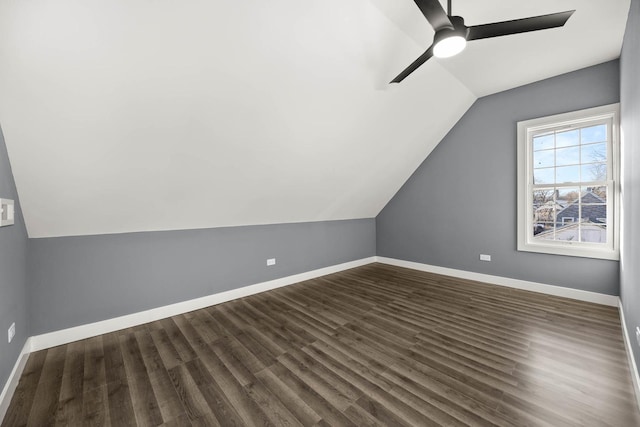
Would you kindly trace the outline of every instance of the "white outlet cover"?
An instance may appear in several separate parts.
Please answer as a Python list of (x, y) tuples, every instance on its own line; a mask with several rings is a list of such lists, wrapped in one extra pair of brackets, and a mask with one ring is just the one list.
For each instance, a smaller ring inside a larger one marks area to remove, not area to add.
[(4, 226), (13, 225), (14, 221), (15, 209), (14, 200), (8, 199), (0, 199), (0, 226)]
[(15, 335), (15, 322), (9, 327), (8, 332), (8, 342), (10, 343), (14, 337)]
[(480, 260), (483, 261), (491, 261), (491, 255), (484, 254), (480, 254)]
[(276, 264), (276, 259), (274, 258), (270, 258), (272, 259), (267, 259), (267, 266), (272, 266)]

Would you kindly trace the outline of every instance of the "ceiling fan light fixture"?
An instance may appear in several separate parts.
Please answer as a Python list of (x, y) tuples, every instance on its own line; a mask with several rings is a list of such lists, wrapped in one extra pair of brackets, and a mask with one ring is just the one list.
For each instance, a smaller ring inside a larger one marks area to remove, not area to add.
[(446, 58), (454, 56), (458, 54), (463, 51), (466, 46), (466, 40), (463, 36), (453, 33), (453, 34), (440, 38), (435, 44), (433, 49), (433, 53), (435, 57), (442, 58)]

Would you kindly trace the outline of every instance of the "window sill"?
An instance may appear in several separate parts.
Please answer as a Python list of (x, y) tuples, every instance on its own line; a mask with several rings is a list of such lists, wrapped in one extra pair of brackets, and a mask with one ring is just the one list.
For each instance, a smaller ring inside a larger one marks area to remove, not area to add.
[(611, 249), (598, 249), (574, 246), (570, 243), (564, 244), (549, 244), (527, 243), (523, 244), (519, 243), (517, 250), (519, 251), (540, 253), (553, 255), (557, 255), (579, 257), (617, 261), (620, 259), (619, 250)]

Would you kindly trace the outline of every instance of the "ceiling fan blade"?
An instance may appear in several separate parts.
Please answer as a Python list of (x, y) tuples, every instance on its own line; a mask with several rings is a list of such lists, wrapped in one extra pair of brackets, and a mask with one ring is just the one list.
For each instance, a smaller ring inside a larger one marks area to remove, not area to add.
[(438, 0), (414, 0), (416, 4), (432, 27), (436, 30), (447, 27), (453, 29), (453, 26), (447, 14)]
[(409, 66), (403, 71), (394, 79), (389, 83), (399, 83), (412, 73), (430, 58), (433, 56), (433, 44), (419, 57)]
[(514, 20), (499, 22), (467, 27), (469, 28), (468, 41), (482, 39), (527, 32), (554, 28), (563, 26), (575, 11), (575, 10), (568, 11)]

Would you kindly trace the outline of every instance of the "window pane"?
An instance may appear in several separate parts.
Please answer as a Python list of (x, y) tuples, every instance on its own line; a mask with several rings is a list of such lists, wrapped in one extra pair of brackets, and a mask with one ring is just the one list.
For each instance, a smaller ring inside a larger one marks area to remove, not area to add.
[(608, 201), (607, 200), (607, 187), (605, 186), (598, 186), (596, 187), (587, 187), (589, 192), (590, 191), (604, 202)]
[(580, 144), (579, 134), (579, 130), (571, 130), (569, 131), (560, 132), (556, 133), (556, 148), (571, 146)]
[(606, 128), (607, 128), (606, 124), (601, 124), (603, 125), (599, 125), (583, 128), (581, 130), (581, 140), (582, 144), (593, 142), (599, 142), (606, 141), (606, 133), (607, 135)]
[(564, 208), (578, 200), (580, 196), (580, 191), (579, 187), (572, 187), (568, 188), (562, 188), (558, 190), (557, 200), (558, 204)]
[(556, 231), (555, 236), (555, 240), (564, 241), (575, 241), (575, 242), (579, 241), (580, 222), (574, 222), (576, 223), (571, 223), (563, 225), (559, 225)]
[(602, 181), (607, 179), (607, 163), (594, 163), (581, 166), (582, 172), (582, 181)]
[(574, 146), (576, 147), (563, 148), (555, 150), (556, 152), (556, 165), (559, 166), (576, 164), (580, 163), (580, 146)]
[(553, 202), (554, 200), (555, 188), (546, 188), (544, 189), (538, 189), (533, 191), (533, 203), (534, 209), (543, 205), (549, 202)]
[(556, 215), (556, 223), (559, 229), (563, 226), (579, 222), (580, 213), (580, 207), (579, 203), (580, 195), (580, 191), (579, 187), (573, 187), (569, 188), (563, 188), (559, 189), (557, 199), (558, 208)]
[[(582, 204), (581, 215), (583, 221), (600, 224), (601, 223), (606, 223), (606, 204)], [(604, 221), (601, 220), (604, 219)]]
[(534, 184), (549, 184), (554, 183), (555, 179), (554, 178), (554, 168), (548, 168), (544, 169), (534, 169)]
[(554, 134), (547, 134), (549, 135), (537, 136), (533, 138), (533, 150), (535, 151), (554, 148)]
[(551, 241), (555, 240), (555, 227), (552, 223), (546, 227), (541, 227), (539, 223), (537, 228), (534, 229), (534, 240), (542, 240)]
[(574, 166), (568, 166), (560, 167), (556, 168), (556, 182), (560, 183), (579, 182), (580, 178), (580, 165)]
[(597, 187), (582, 187), (581, 208), (581, 232), (580, 236), (582, 241), (590, 243), (606, 243), (607, 235), (607, 186), (599, 186)]
[(607, 150), (606, 143), (599, 143), (586, 145), (581, 146), (582, 152), (582, 163), (595, 162), (605, 162), (607, 159)]
[(534, 152), (533, 157), (534, 157), (533, 162), (534, 168), (553, 167), (554, 165), (554, 154), (555, 150), (546, 150)]
[(551, 235), (553, 238), (553, 230), (555, 222), (556, 208), (555, 200), (555, 188), (535, 189), (532, 194), (533, 210), (533, 235), (537, 237), (538, 235), (543, 234), (548, 235), (551, 229)]
[(591, 224), (581, 224), (581, 241), (591, 243), (600, 243), (605, 244), (607, 235), (606, 230), (606, 226)]
[(564, 207), (556, 213), (556, 227), (555, 240), (568, 241), (578, 241), (579, 239), (581, 198), (580, 187), (573, 187), (569, 188), (563, 188), (558, 191), (558, 203)]

